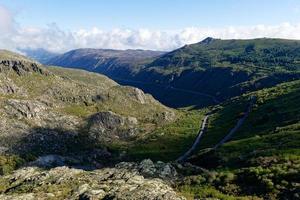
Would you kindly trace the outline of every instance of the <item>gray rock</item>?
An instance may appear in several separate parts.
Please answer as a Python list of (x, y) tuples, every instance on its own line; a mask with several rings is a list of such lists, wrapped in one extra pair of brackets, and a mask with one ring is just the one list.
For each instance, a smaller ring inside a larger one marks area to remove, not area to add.
[(141, 174), (146, 177), (157, 178), (161, 178), (165, 180), (167, 180), (176, 179), (178, 174), (177, 174), (176, 170), (171, 164), (158, 161), (155, 163), (149, 159), (145, 159), (139, 163), (122, 162), (116, 165), (116, 168), (124, 169), (123, 168), (135, 171), (137, 171)]
[(47, 108), (46, 107), (46, 106), (39, 102), (35, 101), (23, 100), (18, 100), (10, 99), (6, 102), (7, 104), (6, 109), (8, 114), (13, 114), (19, 119), (23, 118), (23, 117), (31, 119), (32, 118), (39, 118)]
[[(186, 199), (179, 195), (167, 184), (162, 179), (154, 178), (146, 178), (134, 170), (125, 168), (106, 168), (93, 171), (87, 171), (65, 167), (59, 167), (48, 170), (43, 170), (33, 167), (28, 167), (15, 171), (13, 174), (0, 177), (0, 182), (3, 183), (3, 186), (9, 188), (14, 185), (14, 190), (19, 192), (14, 193), (13, 191), (8, 194), (2, 194), (0, 199), (43, 199), (49, 197), (60, 199), (62, 198), (67, 199), (120, 199), (124, 200), (131, 199), (162, 200), (181, 200)], [(18, 190), (18, 188), (27, 188), (32, 186), (34, 184), (34, 190), (30, 193), (26, 193), (26, 191)], [(70, 191), (63, 196), (62, 197), (61, 189), (62, 184), (65, 190)], [(150, 161), (144, 161), (143, 165), (151, 165)], [(127, 166), (124, 162), (122, 166)], [(133, 166), (134, 165), (128, 164), (128, 166)]]
[(137, 88), (134, 88), (134, 96), (138, 102), (142, 103), (140, 104), (145, 104), (146, 102), (146, 96), (143, 91)]
[(105, 141), (105, 142), (114, 140), (115, 139), (125, 140), (136, 135), (137, 129), (135, 128), (138, 122), (136, 118), (132, 117), (127, 118), (119, 115), (110, 111), (106, 112), (101, 112), (97, 113), (90, 118), (89, 127), (89, 135), (93, 140), (101, 142)]

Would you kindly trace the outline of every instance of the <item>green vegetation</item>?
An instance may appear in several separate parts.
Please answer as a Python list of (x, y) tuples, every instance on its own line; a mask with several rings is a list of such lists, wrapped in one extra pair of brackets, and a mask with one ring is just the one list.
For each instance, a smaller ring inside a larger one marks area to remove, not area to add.
[[(172, 86), (175, 88), (185, 89), (208, 94), (214, 96), (220, 100), (226, 100), (243, 94), (250, 91), (256, 91), (268, 87), (272, 87), (280, 83), (297, 79), (300, 77), (300, 42), (295, 40), (269, 39), (264, 38), (260, 39), (246, 40), (224, 40), (209, 38), (205, 40), (195, 44), (188, 45), (161, 56), (148, 65), (137, 73), (131, 75), (126, 79), (142, 81), (150, 83), (158, 83), (163, 86)], [(169, 105), (177, 107), (192, 105), (197, 105), (201, 107), (207, 106), (207, 103), (203, 103), (201, 95), (196, 97), (197, 101), (190, 102), (188, 97), (184, 99), (179, 98), (174, 101), (168, 101), (167, 97), (160, 95), (156, 88), (150, 88), (142, 84), (136, 84), (134, 85), (146, 89), (161, 101), (165, 102)], [(160, 93), (164, 93), (163, 88)], [(211, 101), (210, 105), (215, 102)]]
[[(15, 73), (6, 73), (1, 84), (3, 92), (0, 99), (2, 124), (8, 128), (1, 129), (7, 135), (21, 132), (5, 140), (9, 147), (15, 143), (27, 142), (34, 147), (33, 142), (39, 143), (31, 154), (24, 158), (13, 155), (0, 155), (0, 175), (10, 173), (29, 160), (30, 155), (39, 156), (46, 146), (54, 147), (58, 140), (65, 145), (62, 152), (66, 153), (106, 147), (114, 155), (112, 159), (134, 161), (149, 158), (153, 160), (173, 161), (185, 152), (193, 143), (197, 135), (201, 121), (206, 113), (211, 112), (207, 129), (202, 138), (196, 154), (189, 159), (191, 163), (207, 169), (187, 170), (186, 166), (176, 164), (181, 175), (174, 183), (178, 191), (189, 199), (202, 198), (214, 198), (227, 200), (236, 199), (300, 199), (300, 80), (285, 82), (296, 77), (299, 72), (299, 41), (261, 39), (240, 41), (236, 40), (220, 40), (208, 39), (200, 43), (187, 46), (168, 54), (154, 62), (155, 66), (148, 66), (155, 73), (160, 73), (164, 76), (172, 76), (172, 67), (180, 67), (173, 72), (180, 76), (187, 70), (193, 71), (173, 85), (180, 86), (187, 79), (200, 82), (192, 89), (197, 90), (206, 87), (208, 93), (228, 100), (216, 106), (197, 110), (196, 107), (176, 110), (165, 107), (148, 95), (132, 87), (121, 86), (103, 76), (76, 70), (67, 70), (50, 66), (48, 75), (32, 72), (22, 75)], [(244, 116), (251, 96), (256, 96), (256, 101), (244, 123), (228, 142), (216, 149), (212, 149), (236, 124), (239, 119)], [(20, 186), (13, 187), (8, 193), (27, 193), (40, 190), (46, 192), (57, 191), (57, 186), (38, 186), (29, 182)], [(68, 196), (77, 185), (72, 182), (61, 185), (61, 198)], [(0, 194), (9, 187), (9, 182), (2, 182), (0, 186)], [(98, 142), (93, 143), (91, 137), (103, 132)], [(20, 135), (27, 131), (31, 131), (31, 137), (23, 139)], [(94, 122), (93, 116), (99, 112), (104, 112), (108, 115), (102, 115)], [(45, 133), (40, 141), (34, 136)], [(44, 127), (48, 119), (53, 127)], [(64, 142), (64, 137), (75, 133), (75, 137), (67, 138)], [(199, 74), (205, 79), (198, 79)], [(95, 130), (88, 129), (94, 125)], [(18, 94), (20, 88), (24, 92)], [(39, 117), (39, 112), (44, 112)], [(111, 111), (116, 114), (107, 113)], [(199, 73), (196, 77), (194, 73)]]
[[(299, 198), (300, 162), (300, 107), (299, 99), (300, 89), (300, 81), (294, 81), (281, 84), (275, 87), (266, 89), (251, 93), (224, 103), (216, 107), (215, 112), (211, 117), (208, 129), (199, 147), (200, 152), (189, 160), (193, 163), (205, 167), (211, 170), (208, 174), (196, 174), (195, 177), (191, 176), (190, 179), (202, 180), (202, 176), (208, 180), (207, 176), (212, 177), (207, 181), (203, 181), (200, 183), (193, 181), (184, 181), (178, 190), (189, 195), (204, 195), (200, 197), (214, 197), (222, 199), (230, 199), (230, 196), (221, 196), (226, 194), (233, 196), (233, 199), (243, 196), (253, 196), (265, 199), (295, 199)], [(240, 116), (247, 106), (247, 99), (254, 94), (257, 98), (257, 101), (249, 115), (240, 129), (236, 133), (231, 140), (214, 151), (206, 151), (205, 148), (213, 147), (220, 139), (224, 137), (235, 124)], [(230, 181), (221, 181), (225, 178), (217, 177), (230, 173)]]
[(177, 120), (169, 124), (160, 127), (155, 129), (154, 131), (144, 135), (144, 137), (140, 138), (136, 141), (133, 142), (125, 148), (119, 146), (119, 151), (126, 151), (128, 159), (139, 160), (149, 158), (153, 160), (172, 161), (176, 159), (191, 146), (195, 139), (199, 130), (200, 124), (205, 114), (206, 110), (199, 111), (195, 110), (196, 111), (182, 111), (179, 116)]
[(184, 47), (169, 53), (161, 57), (148, 66), (160, 66), (166, 68), (172, 68), (176, 66), (182, 67), (205, 68), (230, 65), (238, 67), (252, 67), (252, 70), (259, 69), (275, 71), (276, 70), (299, 70), (300, 68), (299, 60), (300, 54), (299, 48), (300, 42), (295, 40), (269, 39), (264, 38), (251, 40), (224, 40), (208, 38), (203, 41), (195, 44), (183, 46)]
[(14, 170), (21, 166), (25, 163), (25, 160), (16, 155), (0, 155), (0, 175), (4, 175), (10, 173)]
[(221, 168), (216, 171), (212, 170), (203, 172), (199, 174), (186, 176), (177, 186), (177, 190), (183, 193), (187, 197), (191, 199), (196, 197), (207, 198), (215, 198), (227, 200), (234, 199), (299, 199), (299, 182), (300, 174), (299, 170), (300, 164), (300, 156), (293, 155), (291, 156), (273, 156), (275, 155), (267, 157), (259, 157), (253, 160), (250, 160), (251, 166), (232, 170)]

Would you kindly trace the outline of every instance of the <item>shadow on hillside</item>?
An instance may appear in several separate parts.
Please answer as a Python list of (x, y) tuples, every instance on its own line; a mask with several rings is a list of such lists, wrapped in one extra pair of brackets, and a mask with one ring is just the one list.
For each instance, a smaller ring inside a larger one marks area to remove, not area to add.
[(38, 127), (30, 130), (28, 134), (20, 139), (18, 139), (8, 152), (12, 154), (16, 155), (24, 159), (28, 163), (25, 165), (36, 166), (43, 168), (50, 168), (60, 166), (65, 166), (87, 170), (91, 170), (111, 165), (113, 163), (111, 154), (107, 150), (99, 148), (94, 141), (82, 133), (79, 134), (71, 130), (56, 129), (48, 128)]

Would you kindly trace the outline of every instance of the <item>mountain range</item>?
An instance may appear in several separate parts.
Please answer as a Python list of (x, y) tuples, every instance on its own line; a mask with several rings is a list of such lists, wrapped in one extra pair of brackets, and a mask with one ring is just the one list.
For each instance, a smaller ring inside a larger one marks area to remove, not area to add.
[(74, 68), (78, 68), (103, 74), (111, 78), (121, 84), (129, 85), (137, 87), (151, 94), (158, 100), (166, 105), (173, 107), (195, 106), (204, 107), (229, 98), (240, 95), (246, 92), (273, 86), (284, 81), (298, 79), (300, 66), (299, 55), (299, 41), (278, 39), (270, 39), (266, 38), (247, 40), (224, 40), (211, 38), (208, 38), (196, 44), (188, 45), (170, 52), (160, 52), (136, 50), (108, 50), (80, 49), (71, 51), (48, 60), (45, 64)]
[[(247, 40), (224, 40), (208, 38), (198, 43), (188, 45), (170, 52), (131, 50), (80, 49), (57, 55), (31, 53), (30, 58), (4, 50), (0, 52), (0, 199), (180, 199), (300, 199), (300, 193), (300, 78), (300, 42), (295, 40), (271, 39), (266, 38)], [(43, 64), (33, 59), (40, 60)]]

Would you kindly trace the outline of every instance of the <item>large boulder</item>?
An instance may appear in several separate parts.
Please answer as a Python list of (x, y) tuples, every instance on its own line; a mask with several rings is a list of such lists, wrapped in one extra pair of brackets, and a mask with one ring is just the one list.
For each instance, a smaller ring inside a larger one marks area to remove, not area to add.
[(106, 111), (108, 112), (101, 112), (97, 113), (90, 117), (89, 124), (89, 135), (92, 139), (100, 142), (103, 141), (111, 141), (116, 139), (125, 140), (135, 135), (136, 133), (136, 127), (138, 123), (137, 119), (133, 117), (124, 117), (110, 111)]
[(149, 159), (145, 159), (139, 163), (133, 162), (122, 162), (116, 165), (116, 168), (120, 168), (121, 169), (123, 168), (135, 171), (137, 171), (141, 174), (146, 177), (157, 178), (161, 178), (165, 180), (172, 180), (176, 179), (178, 174), (177, 173), (176, 169), (169, 163), (165, 163), (160, 161), (154, 162), (153, 161)]

